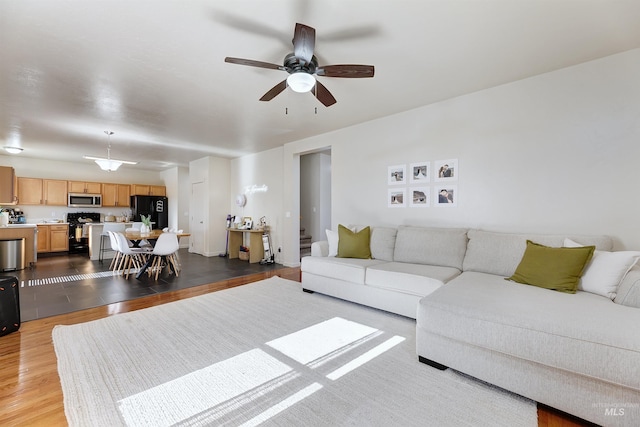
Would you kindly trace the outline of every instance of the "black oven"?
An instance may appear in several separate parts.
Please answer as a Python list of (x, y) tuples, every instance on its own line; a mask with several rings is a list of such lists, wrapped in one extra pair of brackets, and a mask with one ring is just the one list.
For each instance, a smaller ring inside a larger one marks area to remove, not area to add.
[(89, 241), (88, 237), (84, 231), (83, 226), (88, 223), (100, 223), (100, 213), (90, 212), (75, 212), (71, 213), (67, 213), (67, 221), (69, 224), (69, 254), (89, 254)]

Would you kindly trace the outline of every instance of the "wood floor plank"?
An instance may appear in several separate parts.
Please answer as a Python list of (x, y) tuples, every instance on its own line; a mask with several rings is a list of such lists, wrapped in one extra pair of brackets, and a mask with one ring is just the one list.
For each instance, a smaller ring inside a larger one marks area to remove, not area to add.
[[(274, 276), (296, 281), (301, 281), (299, 268), (282, 268), (237, 278), (230, 279), (186, 289), (159, 294), (132, 300), (36, 320), (23, 323), (19, 331), (0, 338), (0, 426), (63, 426), (67, 424), (64, 413), (63, 398), (57, 370), (57, 361), (51, 335), (53, 327), (60, 324), (70, 325), (99, 319), (113, 315), (137, 310), (247, 284)], [(589, 425), (569, 416), (540, 405), (538, 409), (539, 427), (572, 427)]]

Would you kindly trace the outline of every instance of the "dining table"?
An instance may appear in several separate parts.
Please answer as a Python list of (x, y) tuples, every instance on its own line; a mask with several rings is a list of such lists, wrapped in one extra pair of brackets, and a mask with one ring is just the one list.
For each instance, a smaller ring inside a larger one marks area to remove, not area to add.
[[(147, 232), (140, 232), (140, 230), (131, 230), (127, 229), (124, 234), (126, 238), (134, 244), (134, 247), (139, 247), (140, 242), (144, 240), (148, 241), (152, 246), (156, 243), (155, 242), (164, 231), (160, 229), (153, 229)], [(140, 269), (136, 275), (136, 279), (139, 279), (146, 271), (150, 266), (152, 262), (153, 257), (149, 257), (145, 263)], [(178, 239), (182, 237), (188, 237), (192, 234), (188, 233), (180, 232), (179, 233), (175, 233)]]

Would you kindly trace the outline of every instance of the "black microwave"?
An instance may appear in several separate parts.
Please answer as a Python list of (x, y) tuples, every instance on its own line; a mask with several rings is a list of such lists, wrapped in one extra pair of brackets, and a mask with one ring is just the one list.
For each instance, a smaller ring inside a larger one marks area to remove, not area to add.
[(75, 207), (79, 208), (90, 207), (102, 207), (102, 198), (101, 194), (74, 193), (68, 193), (68, 207)]

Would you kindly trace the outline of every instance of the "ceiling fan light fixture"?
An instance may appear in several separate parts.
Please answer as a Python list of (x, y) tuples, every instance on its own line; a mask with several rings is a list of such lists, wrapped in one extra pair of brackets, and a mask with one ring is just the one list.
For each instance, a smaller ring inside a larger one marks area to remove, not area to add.
[(290, 88), (294, 91), (300, 93), (305, 93), (311, 91), (314, 86), (315, 86), (316, 82), (315, 78), (312, 75), (305, 72), (297, 72), (289, 75), (287, 79), (287, 83)]
[(4, 150), (11, 154), (18, 154), (22, 152), (23, 150), (24, 149), (19, 147), (13, 146), (3, 146)]

